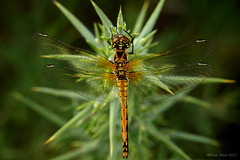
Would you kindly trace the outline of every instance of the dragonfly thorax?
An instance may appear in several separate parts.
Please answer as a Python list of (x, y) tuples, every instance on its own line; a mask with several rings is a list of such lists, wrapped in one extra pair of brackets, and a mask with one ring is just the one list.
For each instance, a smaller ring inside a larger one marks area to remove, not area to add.
[(114, 73), (117, 79), (127, 79), (127, 77), (128, 71), (126, 67), (126, 63), (124, 62), (118, 62), (114, 64), (116, 65), (115, 66)]
[(114, 57), (114, 63), (123, 62), (127, 62), (128, 56), (127, 58), (127, 54), (125, 50), (117, 50)]

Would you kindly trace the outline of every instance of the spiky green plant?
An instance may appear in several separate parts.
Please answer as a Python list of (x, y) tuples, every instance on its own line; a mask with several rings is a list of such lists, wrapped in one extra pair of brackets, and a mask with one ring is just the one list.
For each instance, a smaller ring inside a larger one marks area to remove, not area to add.
[[(119, 102), (107, 103), (103, 103), (92, 101), (82, 103), (82, 98), (69, 91), (40, 87), (34, 87), (33, 90), (35, 91), (53, 95), (67, 97), (72, 100), (75, 107), (75, 115), (71, 120), (67, 121), (39, 105), (24, 97), (16, 92), (15, 96), (30, 106), (36, 111), (61, 127), (61, 128), (48, 139), (46, 143), (61, 139), (63, 135), (65, 139), (69, 138), (66, 135), (70, 133), (69, 137), (80, 137), (69, 143), (73, 150), (58, 156), (52, 159), (72, 159), (78, 157), (91, 157), (91, 159), (119, 159), (121, 156), (121, 138), (120, 107)], [(160, 127), (164, 122), (163, 116), (164, 112), (170, 109), (176, 103), (180, 100), (196, 104), (203, 107), (209, 107), (209, 103), (187, 95), (188, 91), (156, 104), (148, 104), (142, 105), (129, 101), (130, 147), (130, 154), (129, 159), (153, 159), (176, 158), (190, 159), (190, 157), (179, 147), (173, 142), (172, 138), (176, 138), (218, 146), (218, 141), (202, 136), (166, 128)], [(102, 24), (94, 24), (95, 35), (88, 30), (82, 23), (63, 6), (58, 1), (53, 1), (54, 3), (69, 20), (73, 25), (85, 39), (95, 52), (107, 58), (112, 55), (112, 50), (106, 42), (111, 36), (110, 27), (114, 32), (128, 29), (120, 9), (117, 19), (117, 23), (115, 27), (99, 7), (92, 1), (93, 6), (102, 21)], [(137, 35), (134, 42), (135, 48), (135, 56), (144, 52), (146, 53), (149, 48), (155, 46), (157, 43), (152, 43), (153, 37), (156, 32), (153, 28), (164, 4), (164, 0), (160, 0), (150, 17), (144, 25), (143, 24), (148, 6), (148, 1), (144, 4), (134, 27), (131, 31), (132, 35)], [(210, 78), (204, 83), (229, 82), (233, 82), (228, 80)], [(154, 147), (159, 145), (164, 147)], [(155, 143), (156, 141), (161, 143)]]

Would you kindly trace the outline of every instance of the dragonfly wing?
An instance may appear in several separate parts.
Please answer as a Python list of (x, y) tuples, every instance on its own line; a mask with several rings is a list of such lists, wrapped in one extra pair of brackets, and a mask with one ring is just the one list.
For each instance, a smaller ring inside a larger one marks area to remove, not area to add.
[(77, 47), (72, 46), (51, 36), (47, 34), (43, 33), (35, 33), (32, 38), (35, 43), (47, 54), (61, 54), (66, 55), (70, 54), (75, 55), (87, 54), (96, 55), (96, 53), (81, 49)]
[(137, 81), (133, 79), (131, 79), (131, 73), (130, 75), (129, 82), (133, 81), (130, 84), (129, 91), (130, 95), (133, 94), (133, 98), (138, 102), (143, 103), (147, 102), (156, 101), (172, 96), (184, 90), (191, 88), (200, 83), (208, 77), (213, 71), (212, 67), (209, 65), (205, 63), (192, 63), (194, 64), (190, 64), (176, 67), (171, 67), (163, 69), (158, 71), (152, 72), (147, 72), (141, 73), (133, 72), (132, 78), (133, 77), (137, 74), (141, 75), (141, 81), (140, 79)]
[[(105, 101), (106, 97), (109, 97), (109, 101), (117, 97), (118, 95), (117, 89), (116, 86), (116, 81), (113, 74), (108, 72), (100, 72), (96, 71), (96, 72), (92, 71), (90, 72), (85, 70), (74, 68), (68, 63), (65, 62), (65, 64), (61, 63), (61, 65), (57, 64), (51, 64), (46, 66), (43, 70), (43, 74), (61, 87), (72, 90), (80, 95), (94, 100)], [(111, 97), (108, 96), (111, 95)]]
[(180, 65), (185, 65), (191, 63), (198, 62), (202, 62), (208, 55), (214, 51), (215, 47), (214, 43), (212, 41), (206, 40), (195, 40), (197, 41), (190, 42), (170, 50), (155, 54), (148, 54), (144, 56), (140, 56), (135, 59), (132, 60), (134, 61), (129, 63), (132, 63), (141, 62), (143, 65), (151, 67), (155, 69), (160, 69), (168, 67), (174, 67)]
[(113, 72), (114, 67), (115, 67), (113, 63), (107, 59), (101, 56), (97, 55), (96, 56), (92, 55), (62, 55), (57, 54), (53, 55), (44, 55), (41, 57), (51, 59), (51, 64), (54, 60), (55, 63), (60, 64), (66, 65), (70, 67), (71, 68), (75, 68), (80, 70), (84, 70), (87, 72), (93, 72), (93, 73), (97, 72), (101, 73), (102, 72)]

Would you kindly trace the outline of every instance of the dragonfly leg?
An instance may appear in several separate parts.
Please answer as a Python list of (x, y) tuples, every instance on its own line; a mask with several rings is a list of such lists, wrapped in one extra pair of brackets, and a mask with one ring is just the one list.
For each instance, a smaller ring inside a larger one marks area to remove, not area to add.
[(133, 54), (134, 49), (134, 45), (133, 41), (135, 37), (135, 35), (132, 37), (127, 31), (123, 29), (130, 37), (131, 38), (132, 50), (129, 54)]

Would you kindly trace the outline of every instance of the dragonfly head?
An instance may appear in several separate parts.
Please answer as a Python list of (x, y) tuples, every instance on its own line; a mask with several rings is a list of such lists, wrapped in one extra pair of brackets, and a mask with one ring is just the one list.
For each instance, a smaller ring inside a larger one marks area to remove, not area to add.
[(131, 43), (131, 42), (128, 38), (123, 35), (119, 35), (117, 36), (113, 38), (112, 37), (112, 41), (111, 45), (113, 49), (120, 50), (124, 50), (130, 47)]

